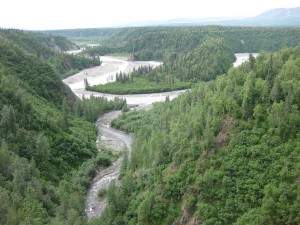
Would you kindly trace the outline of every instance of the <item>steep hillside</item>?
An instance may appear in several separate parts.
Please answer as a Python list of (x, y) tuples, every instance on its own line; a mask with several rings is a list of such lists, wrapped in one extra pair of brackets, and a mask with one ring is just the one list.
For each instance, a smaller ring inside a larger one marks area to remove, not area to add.
[[(89, 121), (94, 121), (99, 114), (111, 109), (121, 109), (126, 102), (119, 100), (112, 102), (103, 99), (95, 99), (80, 101), (68, 98), (70, 95), (63, 84), (52, 63), (47, 60), (52, 58), (46, 52), (52, 55), (52, 50), (38, 42), (35, 38), (31, 38), (31, 34), (21, 31), (1, 30), (0, 37), (0, 203), (0, 224), (12, 225), (17, 224), (87, 224), (86, 217), (84, 211), (84, 194), (91, 178), (99, 166), (106, 166), (110, 164), (111, 155), (107, 153), (98, 151), (95, 144), (96, 132), (94, 124)], [(45, 49), (43, 58), (34, 55), (41, 49)]]
[(46, 34), (35, 32), (31, 32), (13, 29), (1, 29), (0, 31), (1, 35), (2, 35), (9, 39), (14, 41), (15, 42), (19, 44), (17, 45), (24, 47), (28, 51), (37, 51), (37, 46), (41, 44), (50, 48), (53, 50), (60, 52), (74, 50), (78, 50), (79, 48), (78, 46), (73, 43), (69, 40), (62, 36), (55, 36), (50, 34)]
[(134, 133), (134, 142), (131, 155), (123, 167), (122, 186), (118, 188), (114, 183), (109, 189), (107, 195), (109, 205), (100, 220), (93, 224), (115, 224), (156, 225), (237, 224), (300, 224), (299, 208), (300, 202), (299, 182), (300, 140), (300, 46), (293, 49), (287, 47), (275, 54), (263, 53), (256, 59), (251, 56), (250, 61), (237, 68), (231, 68), (226, 76), (220, 76), (214, 81), (203, 83), (171, 102), (167, 100), (165, 104), (157, 104), (152, 110), (127, 113), (113, 122), (113, 126)]
[(298, 34), (300, 34), (300, 29), (284, 28), (268, 28), (246, 27), (232, 27), (210, 26), (204, 26), (202, 27), (156, 27), (134, 28), (126, 28), (112, 38), (111, 41), (117, 45), (123, 45), (131, 51), (139, 51), (145, 49), (150, 50), (154, 52), (160, 50), (172, 50), (175, 52), (189, 51), (204, 41), (206, 37), (211, 37), (224, 38), (225, 43), (231, 48), (233, 52), (258, 52), (263, 50), (268, 51), (272, 51), (277, 50), (285, 46), (292, 47), (296, 46), (299, 42)]

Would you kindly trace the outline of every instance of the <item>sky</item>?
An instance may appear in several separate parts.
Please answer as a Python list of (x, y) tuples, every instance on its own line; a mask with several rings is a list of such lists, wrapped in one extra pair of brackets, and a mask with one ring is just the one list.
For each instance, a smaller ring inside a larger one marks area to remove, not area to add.
[(300, 0), (0, 0), (0, 28), (14, 28), (28, 30), (45, 30), (60, 29), (83, 28), (93, 28), (119, 26), (133, 22), (151, 21), (168, 20), (178, 18), (199, 18), (222, 17), (227, 17), (231, 18), (255, 16), (270, 9), (277, 8), (283, 8), (300, 7)]

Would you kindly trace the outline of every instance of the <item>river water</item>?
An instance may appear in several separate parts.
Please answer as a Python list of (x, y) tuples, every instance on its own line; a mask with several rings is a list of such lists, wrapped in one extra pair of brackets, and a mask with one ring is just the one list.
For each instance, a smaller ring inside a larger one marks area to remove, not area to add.
[(185, 90), (160, 93), (144, 94), (122, 95), (117, 95), (101, 93), (93, 92), (84, 90), (84, 79), (87, 78), (89, 85), (102, 84), (115, 81), (115, 77), (116, 73), (123, 72), (130, 73), (134, 68), (138, 68), (140, 66), (150, 66), (155, 67), (161, 65), (161, 62), (151, 61), (128, 61), (124, 58), (106, 56), (102, 56), (100, 59), (102, 62), (101, 66), (99, 66), (84, 70), (74, 75), (63, 80), (63, 82), (69, 86), (76, 95), (80, 98), (84, 97), (89, 98), (91, 95), (96, 96), (102, 96), (107, 98), (112, 99), (116, 97), (120, 97), (126, 99), (128, 104), (141, 105), (149, 105), (156, 102), (164, 101), (168, 95), (171, 100), (186, 91)]
[(237, 53), (235, 54), (236, 58), (236, 62), (232, 65), (235, 67), (236, 67), (242, 64), (243, 62), (248, 61), (249, 58), (249, 54), (252, 54), (255, 58), (260, 54), (258, 53)]
[[(93, 217), (100, 217), (106, 206), (107, 202), (105, 198), (99, 199), (97, 195), (100, 189), (107, 189), (112, 181), (118, 179), (122, 162), (122, 157), (121, 157), (109, 167), (103, 170), (99, 171), (97, 175), (94, 178), (91, 184), (86, 196), (85, 209), (87, 215), (89, 219)], [(129, 154), (131, 150), (132, 136), (123, 132), (114, 129), (110, 127), (111, 120), (119, 116), (122, 113), (119, 111), (112, 111), (114, 112), (107, 113), (100, 117), (96, 123), (98, 131), (98, 135), (97, 142), (101, 142), (101, 144), (111, 148), (114, 151), (124, 150), (126, 148)]]

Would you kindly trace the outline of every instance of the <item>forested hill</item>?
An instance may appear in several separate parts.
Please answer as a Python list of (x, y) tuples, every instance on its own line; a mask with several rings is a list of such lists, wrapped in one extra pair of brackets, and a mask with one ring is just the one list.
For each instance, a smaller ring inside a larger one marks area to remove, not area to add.
[(52, 66), (56, 73), (63, 77), (70, 74), (82, 69), (98, 65), (100, 65), (99, 59), (91, 59), (84, 57), (80, 56), (76, 56), (62, 53), (62, 51), (75, 49), (78, 48), (77, 46), (65, 38), (38, 33), (32, 32), (27, 32), (19, 30), (14, 30), (0, 29), (0, 37), (4, 45), (17, 45), (19, 49), (27, 53), (32, 55), (39, 60), (44, 62)]
[(206, 40), (206, 41), (190, 52), (185, 55), (181, 55), (179, 56), (175, 54), (163, 63), (164, 64), (154, 68), (148, 67), (140, 67), (137, 69), (133, 69), (133, 72), (129, 75), (122, 73), (116, 75), (116, 82), (91, 86), (86, 84), (86, 90), (104, 93), (119, 94), (148, 93), (163, 92), (175, 90), (188, 89), (192, 86), (192, 83), (196, 83), (199, 81), (207, 81), (215, 79), (219, 75), (226, 74), (229, 68), (232, 67), (233, 63), (236, 59), (233, 53), (229, 47), (225, 45), (223, 40), (215, 38), (216, 39), (211, 38)]
[[(92, 55), (102, 55), (120, 52), (126, 52), (132, 54), (138, 60), (167, 60), (174, 55), (183, 55), (193, 50), (198, 46), (204, 43), (207, 39), (214, 38), (219, 38), (223, 39), (226, 45), (235, 53), (251, 52), (270, 51), (276, 51), (284, 47), (296, 47), (300, 42), (300, 28), (284, 28), (279, 27), (275, 28), (265, 27), (241, 27), (219, 26), (193, 26), (191, 27), (141, 27), (121, 28), (117, 31), (109, 33), (109, 38), (103, 39), (100, 46), (88, 49), (84, 52)], [(89, 37), (94, 39), (94, 36)]]
[(13, 29), (0, 29), (0, 32), (2, 36), (4, 36), (9, 39), (12, 40), (20, 46), (23, 46), (28, 51), (36, 51), (37, 49), (37, 45), (43, 44), (44, 45), (56, 51), (60, 52), (74, 50), (78, 50), (79, 46), (76, 45), (64, 37), (62, 36), (55, 36), (50, 34), (46, 34), (35, 32), (31, 32)]
[[(215, 79), (219, 75), (226, 73), (236, 59), (231, 49), (225, 44), (224, 40), (216, 38), (208, 39), (200, 45), (191, 51), (184, 55), (179, 55), (181, 56), (174, 55), (174, 59), (171, 59), (165, 62), (163, 66), (156, 70), (158, 74), (171, 75), (177, 78), (181, 81), (207, 81)], [(158, 70), (161, 69), (161, 71)]]
[[(95, 145), (96, 131), (92, 122), (100, 114), (112, 109), (121, 109), (126, 102), (119, 100), (112, 102), (103, 99), (94, 99), (81, 101), (71, 98), (55, 68), (56, 65), (61, 65), (71, 58), (60, 53), (54, 53), (31, 33), (14, 30), (0, 30), (0, 203), (0, 224), (10, 225), (21, 224), (27, 225), (54, 224), (87, 224), (84, 208), (84, 194), (90, 180), (98, 166), (106, 166), (110, 164), (110, 157), (102, 152), (97, 155), (97, 150)], [(70, 64), (67, 70), (76, 69), (77, 64)], [(71, 57), (77, 60), (77, 55)], [(42, 55), (35, 54), (42, 51)]]
[(130, 158), (124, 164), (122, 173), (122, 187), (112, 185), (107, 192), (108, 206), (99, 223), (94, 224), (176, 225), (219, 224), (255, 225), (260, 224), (286, 224), (295, 225), (300, 223), (299, 211), (300, 201), (299, 184), (300, 138), (300, 46), (293, 48), (285, 48), (274, 54), (263, 53), (256, 59), (252, 58), (238, 68), (231, 68), (227, 75), (219, 76), (213, 81), (202, 83), (176, 99), (158, 104), (151, 110), (127, 113), (113, 122), (113, 126), (134, 133), (135, 138)]

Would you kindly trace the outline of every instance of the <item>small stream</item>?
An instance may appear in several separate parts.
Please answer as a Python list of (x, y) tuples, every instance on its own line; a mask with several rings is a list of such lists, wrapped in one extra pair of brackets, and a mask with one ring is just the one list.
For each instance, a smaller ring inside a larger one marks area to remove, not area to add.
[[(104, 188), (107, 189), (112, 180), (117, 180), (119, 175), (122, 161), (122, 157), (121, 157), (109, 167), (99, 172), (93, 180), (87, 194), (85, 206), (85, 210), (87, 215), (89, 219), (93, 217), (100, 217), (106, 206), (107, 202), (105, 198), (101, 199), (97, 197), (99, 190)], [(123, 150), (125, 147), (129, 154), (131, 150), (132, 136), (130, 135), (112, 128), (109, 125), (112, 120), (120, 115), (120, 111), (115, 111), (105, 114), (99, 118), (96, 124), (98, 131), (98, 138), (97, 142), (103, 144), (108, 147), (113, 148), (112, 150)]]

